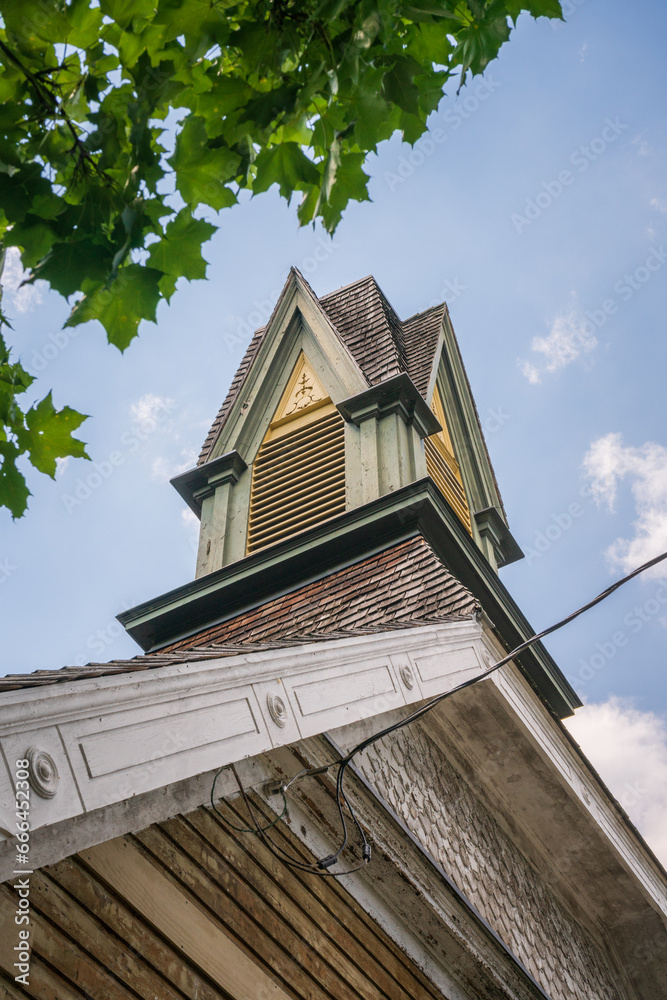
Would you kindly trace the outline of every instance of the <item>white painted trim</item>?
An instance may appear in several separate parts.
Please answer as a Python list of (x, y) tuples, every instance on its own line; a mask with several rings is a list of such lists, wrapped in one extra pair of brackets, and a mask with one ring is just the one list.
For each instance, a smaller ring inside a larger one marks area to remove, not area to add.
[(576, 797), (580, 806), (588, 815), (595, 826), (602, 832), (622, 866), (638, 880), (645, 896), (667, 917), (667, 881), (643, 848), (643, 844), (621, 820), (612, 802), (590, 769), (586, 767), (586, 759), (578, 754), (537, 700), (526, 682), (516, 669), (511, 670), (501, 669), (488, 678), (496, 687), (530, 738), (560, 776), (572, 797)]
[[(33, 798), (32, 826), (34, 830), (158, 789), (164, 789), (201, 773), (332, 730), (371, 719), (437, 695), (482, 672), (504, 653), (494, 638), (476, 621), (464, 621), (323, 641), (129, 673), (61, 683), (52, 686), (7, 692), (0, 707), (0, 828), (12, 830), (11, 765), (31, 744), (52, 754), (61, 775), (61, 788), (52, 800)], [(640, 839), (625, 824), (601, 784), (515, 667), (507, 666), (489, 678), (503, 702), (573, 798), (654, 907), (667, 915), (667, 882)], [(272, 711), (278, 700), (283, 703), (281, 712)]]
[(473, 620), (240, 654), (229, 657), (65, 683), (42, 688), (9, 692), (0, 708), (0, 742), (5, 760), (4, 801), (0, 801), (0, 826), (11, 830), (10, 784), (13, 764), (31, 746), (48, 751), (60, 773), (60, 789), (49, 801), (33, 795), (31, 824), (33, 830), (190, 778), (202, 772), (414, 703), (442, 692), (484, 669), (481, 626)]

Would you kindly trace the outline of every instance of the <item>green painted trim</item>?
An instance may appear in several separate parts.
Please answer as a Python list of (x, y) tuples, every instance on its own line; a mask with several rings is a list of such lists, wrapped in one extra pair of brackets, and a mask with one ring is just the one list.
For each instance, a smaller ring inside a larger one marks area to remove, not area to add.
[(336, 404), (339, 411), (346, 421), (359, 425), (365, 420), (373, 418), (377, 419), (394, 412), (399, 413), (406, 425), (413, 425), (422, 439), (443, 429), (426, 403), (411, 379), (406, 373), (401, 373), (367, 389), (360, 393)]
[(449, 424), (449, 428), (464, 487), (472, 514), (496, 506), (506, 522), (506, 517), (500, 493), (489, 455), (478, 413), (459, 347), (448, 312), (445, 312), (443, 324), (444, 345), (440, 360), (437, 380)]
[(504, 566), (523, 558), (524, 554), (520, 547), (512, 535), (498, 508), (490, 507), (485, 510), (475, 513), (474, 518), (481, 536), (489, 538), (493, 547), (498, 567)]
[[(144, 650), (155, 650), (263, 604), (275, 597), (353, 564), (403, 540), (420, 535), (427, 539), (445, 566), (477, 598), (503, 646), (511, 650), (535, 633), (498, 577), (430, 479), (423, 479), (340, 515), (136, 607), (117, 617)], [(540, 644), (525, 651), (517, 661), (525, 676), (555, 714), (562, 718), (571, 714), (582, 703), (546, 649)]]
[(234, 451), (228, 453), (185, 472), (171, 479), (170, 482), (197, 517), (201, 519), (201, 507), (203, 499), (214, 492), (216, 487), (227, 482), (236, 483), (241, 475), (246, 469), (247, 465), (238, 452)]

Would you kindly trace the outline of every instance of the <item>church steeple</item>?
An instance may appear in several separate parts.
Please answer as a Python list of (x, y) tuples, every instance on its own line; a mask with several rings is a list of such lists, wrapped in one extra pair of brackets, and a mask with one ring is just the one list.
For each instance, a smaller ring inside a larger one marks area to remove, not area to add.
[(318, 299), (298, 271), (293, 268), (268, 324), (256, 332), (203, 448), (197, 468), (176, 478), (172, 483), (202, 519), (196, 576), (203, 576), (273, 543), (429, 476), (463, 526), (495, 568), (521, 555), (510, 534), (445, 305), (435, 307), (402, 323), (371, 276)]

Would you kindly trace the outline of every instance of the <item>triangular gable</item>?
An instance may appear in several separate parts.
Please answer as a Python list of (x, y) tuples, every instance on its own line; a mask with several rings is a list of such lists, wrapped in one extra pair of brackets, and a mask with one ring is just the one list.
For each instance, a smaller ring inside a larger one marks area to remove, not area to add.
[(298, 359), (271, 423), (275, 425), (279, 421), (299, 415), (304, 415), (328, 401), (329, 397), (325, 389), (304, 352), (302, 351)]
[(442, 341), (442, 324), (445, 307), (441, 304), (402, 322), (371, 275), (318, 298), (297, 269), (293, 268), (269, 322), (255, 332), (238, 369), (228, 393), (206, 439), (197, 464), (207, 462), (213, 455), (216, 443), (276, 318), (289, 296), (292, 281), (296, 282), (311, 307), (326, 318), (330, 329), (347, 350), (367, 383), (373, 385), (399, 374), (407, 373), (426, 401), (430, 401), (434, 380), (434, 367)]
[(267, 325), (256, 332), (236, 374), (229, 392), (208, 435), (198, 461), (200, 465), (228, 450), (237, 448), (240, 426), (250, 424), (250, 411), (256, 408), (258, 393), (262, 398), (259, 410), (270, 410), (265, 421), (269, 421), (280, 400), (272, 403), (269, 397), (277, 392), (284, 393), (300, 351), (309, 345), (308, 355), (311, 368), (328, 394), (344, 397), (361, 391), (368, 386), (368, 381), (312, 290), (301, 274), (293, 267)]

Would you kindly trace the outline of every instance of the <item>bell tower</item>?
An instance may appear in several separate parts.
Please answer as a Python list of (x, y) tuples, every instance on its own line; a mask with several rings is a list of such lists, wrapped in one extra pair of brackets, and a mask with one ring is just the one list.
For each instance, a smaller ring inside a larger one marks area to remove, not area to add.
[(417, 482), (429, 479), (493, 569), (522, 556), (510, 533), (445, 304), (401, 321), (371, 276), (318, 299), (298, 271), (293, 268), (268, 324), (255, 334), (204, 445), (197, 467), (175, 478), (172, 483), (201, 520), (197, 576), (207, 575), (262, 549)]

